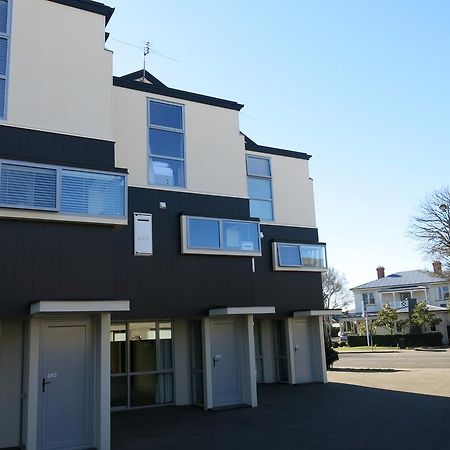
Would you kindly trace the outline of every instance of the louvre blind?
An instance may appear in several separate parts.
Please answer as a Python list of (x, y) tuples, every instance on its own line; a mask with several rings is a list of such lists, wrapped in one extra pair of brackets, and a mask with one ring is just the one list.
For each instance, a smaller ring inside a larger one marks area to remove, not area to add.
[(38, 209), (49, 209), (54, 210), (57, 206), (57, 171), (54, 169), (6, 164), (2, 164), (0, 175), (0, 202), (2, 205), (16, 207)]
[(61, 211), (69, 213), (88, 214), (110, 216), (123, 216), (125, 209), (124, 200), (125, 196), (124, 194), (125, 184), (123, 176), (94, 173), (70, 170), (62, 170), (61, 183)]

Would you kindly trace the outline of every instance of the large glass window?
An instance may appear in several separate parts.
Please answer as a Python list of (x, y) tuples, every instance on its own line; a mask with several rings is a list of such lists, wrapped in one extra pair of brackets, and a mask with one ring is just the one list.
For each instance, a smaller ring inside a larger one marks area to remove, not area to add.
[(0, 179), (0, 201), (1, 205), (11, 207), (36, 209), (45, 210), (57, 210), (57, 171), (53, 169), (20, 165), (8, 164), (1, 164)]
[(247, 164), (247, 175), (248, 193), (250, 201), (250, 216), (253, 217), (258, 218), (262, 221), (273, 221), (272, 187), (270, 160), (266, 158), (247, 156), (246, 160)]
[(183, 253), (195, 253), (240, 255), (259, 256), (261, 252), (259, 223), (246, 221), (182, 216), (182, 225)]
[(34, 165), (28, 163), (0, 160), (0, 206), (13, 208), (47, 210), (85, 216), (103, 216), (117, 218), (126, 218), (126, 175), (63, 168), (58, 166)]
[(112, 324), (111, 330), (111, 407), (122, 408), (134, 408), (162, 404), (173, 403), (173, 365), (172, 322), (142, 322), (144, 323)]
[(7, 86), (8, 64), (9, 56), (8, 58), (9, 46), (9, 19), (8, 21), (9, 13), (9, 0), (0, 0), (0, 119), (6, 117), (6, 92)]
[(274, 270), (298, 270), (321, 271), (325, 271), (327, 267), (326, 252), (325, 245), (321, 244), (282, 243), (273, 243), (273, 250), (275, 254), (274, 263)]
[(449, 288), (448, 286), (442, 286), (438, 287), (438, 299), (441, 300), (449, 300), (450, 297)]
[(153, 100), (149, 100), (148, 108), (149, 132), (149, 177), (150, 183), (155, 185), (185, 187), (185, 161), (184, 138), (183, 107), (180, 105), (171, 104)]
[(62, 169), (61, 194), (61, 212), (89, 215), (112, 216), (124, 216), (124, 208), (125, 178), (121, 175), (116, 175)]

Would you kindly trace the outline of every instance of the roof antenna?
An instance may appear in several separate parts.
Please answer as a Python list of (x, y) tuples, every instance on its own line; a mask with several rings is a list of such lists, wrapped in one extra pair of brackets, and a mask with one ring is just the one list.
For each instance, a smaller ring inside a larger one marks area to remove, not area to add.
[(143, 53), (143, 74), (142, 81), (146, 80), (145, 79), (146, 71), (146, 58), (149, 53), (150, 53), (150, 49), (151, 45), (150, 42), (146, 41)]

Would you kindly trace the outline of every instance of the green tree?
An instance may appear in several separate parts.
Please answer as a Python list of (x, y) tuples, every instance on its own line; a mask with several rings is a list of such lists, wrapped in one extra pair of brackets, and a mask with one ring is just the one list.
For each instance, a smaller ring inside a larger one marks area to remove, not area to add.
[(402, 319), (397, 321), (396, 326), (398, 328), (400, 328), (401, 332), (404, 333), (407, 326), (409, 326), (410, 322), (408, 319)]
[(441, 323), (442, 319), (436, 316), (436, 314), (428, 310), (427, 305), (425, 301), (420, 301), (415, 306), (411, 316), (411, 324), (418, 327), (422, 328), (426, 325), (435, 326)]
[(389, 304), (384, 304), (380, 311), (378, 313), (375, 322), (377, 326), (387, 328), (391, 335), (392, 335), (396, 329), (396, 324), (398, 319), (398, 315), (396, 310), (390, 307)]
[[(361, 321), (359, 324), (357, 331), (358, 331), (358, 335), (362, 336), (366, 336), (367, 333), (366, 328), (366, 323), (365, 321)], [(372, 335), (374, 335), (376, 330), (376, 325), (375, 321), (369, 320), (369, 330)]]

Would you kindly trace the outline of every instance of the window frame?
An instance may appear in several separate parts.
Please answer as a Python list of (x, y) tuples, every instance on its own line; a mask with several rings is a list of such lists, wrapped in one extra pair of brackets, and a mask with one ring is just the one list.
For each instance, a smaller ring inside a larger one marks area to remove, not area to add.
[[(273, 271), (291, 271), (314, 272), (326, 272), (328, 268), (328, 262), (326, 244), (318, 242), (318, 243), (287, 242), (282, 241), (273, 241), (272, 245)], [(312, 246), (317, 247), (321, 247), (324, 249), (325, 263), (325, 267), (317, 267), (307, 266), (303, 265), (303, 260), (304, 258), (301, 252), (302, 245), (304, 247)], [(291, 266), (281, 265), (279, 262), (279, 253), (278, 246), (283, 245), (298, 246), (299, 248), (302, 265), (300, 266)]]
[[(252, 154), (246, 154), (245, 160), (246, 166), (247, 190), (248, 195), (249, 199), (249, 207), (251, 212), (250, 204), (252, 200), (257, 201), (263, 202), (270, 203), (272, 216), (271, 220), (266, 219), (262, 219), (258, 217), (253, 217), (258, 219), (262, 222), (272, 223), (275, 222), (274, 199), (273, 190), (273, 186), (272, 161), (270, 157), (257, 156)], [(256, 179), (268, 180), (270, 185), (271, 196), (270, 200), (259, 198), (251, 198), (248, 186), (248, 182), (249, 178)], [(249, 174), (248, 163), (249, 158), (264, 160), (268, 161), (270, 175), (259, 175)]]
[[(28, 206), (20, 206), (5, 204), (0, 202), (0, 210), (5, 209), (23, 210), (48, 212), (66, 216), (79, 217), (86, 217), (110, 219), (128, 219), (128, 177), (126, 173), (105, 171), (103, 170), (95, 170), (76, 167), (37, 163), (25, 161), (18, 161), (14, 160), (0, 159), (0, 185), (1, 187), (2, 168), (2, 164), (35, 168), (40, 168), (54, 170), (56, 171), (56, 208), (47, 208)], [(72, 212), (61, 211), (62, 174), (63, 170), (97, 174), (101, 174), (124, 177), (124, 214), (119, 216), (115, 215), (89, 214), (84, 214)]]
[[(257, 221), (210, 217), (186, 215), (182, 215), (180, 219), (181, 221), (181, 250), (182, 254), (198, 254), (224, 256), (245, 256), (249, 257), (262, 256), (262, 248), (260, 223)], [(250, 224), (256, 224), (258, 237), (259, 249), (256, 251), (235, 251), (226, 249), (223, 228), (223, 222), (232, 222)], [(193, 248), (189, 247), (189, 219), (194, 219), (219, 221), (219, 240), (220, 248), (201, 248), (197, 247)]]
[[(362, 302), (367, 306), (372, 306), (376, 305), (376, 303), (375, 296), (373, 291), (369, 291), (367, 292), (363, 292), (362, 295)], [(367, 296), (367, 302), (365, 301), (364, 296)], [(374, 301), (371, 301), (372, 300)]]
[(7, 114), (8, 96), (9, 88), (8, 90), (9, 78), (10, 57), (11, 37), (11, 28), (12, 6), (12, 0), (7, 0), (7, 20), (6, 33), (0, 32), (0, 38), (6, 39), (7, 43), (6, 47), (7, 49), (6, 66), (5, 75), (0, 75), (0, 79), (5, 80), (5, 89), (3, 111), (3, 115), (0, 114), (0, 120), (3, 121), (7, 120)]
[[(148, 182), (149, 186), (155, 186), (170, 189), (187, 189), (186, 150), (186, 139), (185, 132), (186, 134), (185, 117), (185, 105), (180, 103), (173, 102), (147, 97), (147, 160), (148, 168), (147, 172)], [(180, 158), (162, 155), (153, 154), (151, 150), (150, 137), (150, 131), (151, 129), (178, 133), (182, 135), (183, 149), (184, 157)], [(183, 168), (183, 179), (184, 183), (182, 186), (176, 185), (173, 186), (153, 183), (151, 181), (152, 176), (154, 176), (153, 169), (152, 158), (167, 159), (182, 162)], [(159, 103), (172, 106), (176, 106), (181, 108), (181, 115), (182, 129), (151, 124), (151, 102)]]
[[(450, 290), (448, 285), (443, 285), (445, 286), (439, 286), (437, 287), (438, 291), (438, 301), (449, 301), (450, 299)], [(447, 290), (446, 291), (446, 292), (443, 291)], [(447, 294), (447, 296), (444, 295)]]

